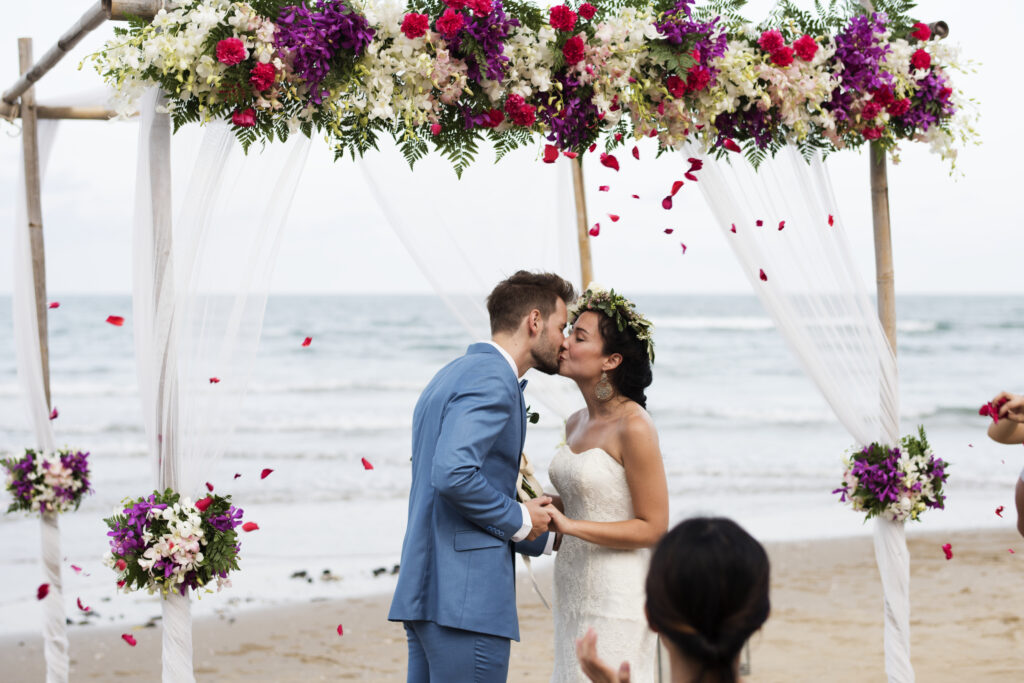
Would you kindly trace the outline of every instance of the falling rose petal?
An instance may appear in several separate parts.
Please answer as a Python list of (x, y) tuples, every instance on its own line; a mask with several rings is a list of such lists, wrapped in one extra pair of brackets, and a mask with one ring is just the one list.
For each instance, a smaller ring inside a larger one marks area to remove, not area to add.
[(947, 543), (941, 546), (947, 560), (952, 559), (953, 555), (951, 543)]
[(575, 159), (579, 156), (576, 152), (568, 151), (563, 151), (562, 154), (564, 156), (571, 159)]
[(620, 216), (616, 214), (613, 214), (609, 213), (608, 215), (611, 221), (613, 222), (617, 222), (620, 220)]
[(365, 470), (373, 470), (374, 468), (372, 464), (364, 457), (360, 459)]
[(72, 564), (71, 563), (70, 568), (77, 573), (81, 573), (82, 572), (82, 568), (76, 565)]
[(117, 326), (123, 326), (124, 322), (124, 318), (122, 316), (110, 315), (106, 320), (106, 322), (112, 325)]
[(640, 199), (639, 195), (635, 194), (632, 194), (631, 197), (635, 199)]
[(607, 192), (610, 190), (610, 186), (606, 185), (602, 185), (597, 189), (602, 192)]
[(77, 598), (77, 605), (79, 609), (83, 612), (89, 612), (91, 609), (91, 607), (83, 605), (81, 598)]
[(305, 337), (301, 345), (303, 347), (308, 347), (310, 346), (312, 341), (312, 337)]
[(695, 158), (688, 158), (687, 160), (690, 165), (690, 171), (697, 171), (703, 169), (703, 161), (699, 159)]
[(672, 228), (668, 228), (664, 229), (664, 231), (665, 234), (672, 234), (674, 231), (674, 229)]
[(834, 225), (834, 219), (833, 215), (829, 214), (828, 217), (828, 223), (829, 227)]
[(344, 634), (343, 629), (343, 625), (339, 624), (336, 629), (339, 636), (343, 636)]
[(216, 377), (212, 377), (208, 380), (210, 384), (217, 384), (221, 382), (220, 378)]
[(121, 580), (117, 581), (117, 587), (119, 588), (123, 587), (126, 583), (126, 581), (124, 580)]
[(687, 248), (685, 244), (686, 243), (680, 243), (681, 245), (683, 255), (684, 254), (686, 253)]
[(658, 134), (657, 129), (653, 129), (649, 132), (648, 137), (653, 138), (657, 136)]
[(49, 303), (48, 306), (49, 309), (56, 309), (60, 307), (60, 302), (55, 301)]
[(781, 220), (783, 221), (780, 221), (778, 226), (778, 230), (781, 231), (785, 228), (785, 220)]
[(59, 417), (59, 413), (57, 407), (54, 407), (51, 411), (49, 418), (51, 420), (57, 419)]
[(1004, 506), (1000, 505), (995, 510), (995, 514), (1001, 518), (1002, 518), (1002, 513), (1004, 509)]
[(138, 644), (136, 640), (135, 637), (130, 634), (122, 634), (121, 637), (129, 646), (134, 647)]
[(553, 145), (547, 145), (544, 146), (543, 163), (554, 163), (558, 159), (559, 153), (558, 149)]
[(634, 158), (639, 160), (640, 156), (639, 151), (637, 146), (632, 147), (632, 154)]
[(254, 522), (247, 522), (242, 525), (242, 530), (245, 532), (251, 532), (259, 529), (259, 525)]
[(616, 171), (619, 171), (619, 164), (616, 157), (614, 155), (610, 155), (606, 153), (601, 153), (600, 158), (600, 162), (604, 167), (610, 168)]
[(663, 209), (668, 210), (672, 209), (673, 206), (672, 195), (664, 197), (661, 203)]
[(195, 502), (195, 507), (202, 512), (206, 511), (208, 507), (212, 504), (213, 500), (211, 496), (207, 496)]
[(127, 566), (125, 559), (118, 559), (115, 564), (116, 569), (119, 571), (124, 571)]
[(671, 193), (672, 196), (674, 196), (684, 184), (683, 181), (678, 180), (673, 182)]
[(968, 447), (973, 448), (973, 444), (970, 444), (969, 442)]
[(697, 182), (697, 177), (692, 173), (688, 171), (684, 173), (684, 178), (691, 181), (692, 182)]
[(761, 280), (766, 282), (768, 279), (763, 269), (760, 269), (759, 276)]
[(593, 143), (589, 146), (588, 151), (592, 154), (595, 150), (597, 146), (596, 143)]
[(213, 484), (209, 482), (206, 482), (205, 485), (209, 492), (213, 492), (214, 488)]
[(588, 234), (594, 238), (600, 234), (600, 223), (596, 223), (589, 229)]
[(615, 133), (614, 138), (616, 143), (617, 142), (621, 142), (623, 138), (622, 134), (620, 133)]
[(757, 225), (755, 226), (762, 227), (763, 225), (763, 220), (759, 219), (757, 219), (755, 223)]
[(264, 468), (261, 472), (260, 479), (264, 479), (271, 474), (274, 470), (270, 468)]
[(37, 589), (37, 600), (42, 600), (47, 597), (50, 587), (48, 583), (44, 583), (39, 585)]
[(723, 142), (723, 147), (727, 150), (733, 152), (740, 152), (741, 150), (738, 144), (730, 138), (726, 138)]
[(236, 479), (240, 478), (242, 475), (239, 473), (235, 473), (233, 478)]
[(732, 224), (731, 227), (731, 231), (732, 233), (736, 233), (737, 232), (735, 224)]
[(1008, 552), (1011, 554), (1015, 554), (1015, 553), (1014, 549), (1010, 548), (1009, 547)]

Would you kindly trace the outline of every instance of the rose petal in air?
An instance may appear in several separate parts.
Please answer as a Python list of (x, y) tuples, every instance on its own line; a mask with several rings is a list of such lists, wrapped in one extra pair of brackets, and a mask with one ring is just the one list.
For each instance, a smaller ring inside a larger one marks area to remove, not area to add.
[(47, 597), (50, 587), (48, 583), (44, 583), (39, 585), (37, 589), (37, 600), (42, 600)]
[(134, 647), (138, 644), (136, 640), (135, 637), (130, 634), (122, 634), (121, 637), (129, 646)]
[(56, 309), (60, 307), (60, 302), (54, 301), (55, 302), (50, 302), (48, 306), (49, 309)]
[(124, 322), (124, 318), (122, 316), (110, 315), (106, 320), (106, 322), (112, 325), (117, 326), (123, 326)]
[(778, 230), (781, 231), (785, 228), (785, 220), (781, 220), (783, 221), (780, 221), (778, 226)]
[(671, 195), (664, 198), (661, 203), (663, 209), (668, 210), (672, 209), (673, 203)]
[(692, 173), (688, 171), (684, 173), (684, 178), (691, 181), (692, 182), (697, 182), (697, 177)]
[(236, 479), (241, 477), (242, 475), (239, 473), (235, 473), (233, 478)]
[(49, 418), (51, 420), (58, 419), (56, 418), (60, 415), (59, 414), (57, 407), (54, 407), (51, 411)]
[(271, 474), (274, 470), (270, 468), (264, 468), (261, 472), (260, 479), (264, 479)]
[(632, 194), (631, 197), (635, 199), (640, 199), (639, 195), (635, 194)]
[(755, 223), (757, 225), (755, 226), (762, 227), (763, 225), (763, 220), (759, 219), (757, 219)]
[(562, 154), (564, 156), (571, 159), (575, 159), (579, 156), (576, 152), (568, 151), (563, 151)]
[(768, 279), (763, 269), (759, 269), (759, 276), (761, 280), (766, 282)]
[(828, 223), (829, 227), (834, 225), (834, 219), (833, 215), (829, 214), (828, 217)]
[(952, 559), (953, 555), (951, 543), (947, 543), (941, 546), (947, 560)]
[(681, 245), (683, 255), (684, 254), (686, 253), (687, 248), (685, 244), (686, 243), (680, 243)]
[(729, 230), (733, 233), (736, 233), (736, 227), (734, 223), (732, 224), (731, 225), (731, 230)]
[(343, 625), (339, 624), (336, 629), (339, 636), (343, 636)]
[(70, 568), (77, 573), (81, 573), (82, 572), (82, 568), (76, 565), (72, 564), (71, 563)]
[(995, 510), (995, 514), (1001, 518), (1002, 517), (1002, 513), (1004, 509), (1004, 506), (1000, 505)]
[(91, 609), (91, 607), (83, 605), (83, 604), (80, 597), (78, 598), (77, 599), (77, 605), (80, 610), (84, 612), (89, 612)]
[(639, 151), (637, 146), (632, 147), (632, 154), (634, 158), (639, 160), (640, 156)]
[(741, 150), (738, 144), (734, 142), (731, 138), (726, 138), (723, 142), (723, 147), (727, 150), (733, 152), (740, 152)]
[(247, 522), (242, 525), (242, 530), (245, 532), (250, 532), (259, 529), (259, 525), (254, 522)]
[(615, 142), (621, 142), (623, 137), (621, 133), (616, 133), (615, 132), (614, 137)]
[(372, 464), (364, 457), (360, 459), (365, 470), (373, 470), (374, 468)]
[(616, 171), (619, 171), (619, 164), (616, 157), (614, 155), (610, 155), (606, 153), (601, 153), (600, 158), (600, 162), (604, 167), (610, 168)]
[(208, 490), (208, 491), (212, 492), (214, 489), (214, 487), (212, 483), (208, 482), (206, 482), (205, 485)]
[(554, 163), (558, 159), (559, 153), (558, 149), (553, 145), (548, 144), (544, 146), (543, 163)]
[(664, 231), (665, 234), (672, 234), (674, 231), (674, 229), (672, 228), (668, 228), (664, 229)]
[(657, 137), (658, 133), (657, 129), (653, 129), (649, 132), (648, 137), (652, 138)]
[(595, 151), (595, 150), (597, 146), (596, 143), (593, 143), (589, 146), (588, 151), (592, 153)]
[(613, 214), (609, 213), (608, 215), (611, 221), (613, 222), (617, 222), (620, 220), (620, 216), (616, 214)]
[(596, 223), (588, 230), (588, 234), (593, 237), (599, 236), (600, 232), (600, 223)]
[(217, 384), (221, 382), (220, 378), (216, 377), (212, 377), (208, 380), (210, 384)]
[(206, 511), (208, 507), (212, 504), (213, 500), (211, 496), (207, 496), (195, 502), (195, 507), (202, 512)]
[(597, 189), (602, 192), (608, 192), (611, 188), (607, 185), (602, 185)]
[(312, 337), (305, 337), (301, 345), (301, 346), (305, 347), (309, 347), (310, 346), (312, 341)]
[(684, 184), (683, 181), (677, 181), (679, 180), (673, 182), (671, 193), (672, 196), (674, 196)]

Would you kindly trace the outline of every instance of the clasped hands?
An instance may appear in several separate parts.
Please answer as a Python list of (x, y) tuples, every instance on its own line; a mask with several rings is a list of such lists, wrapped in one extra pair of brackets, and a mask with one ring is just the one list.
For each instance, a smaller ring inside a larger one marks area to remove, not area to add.
[(526, 540), (532, 540), (547, 532), (552, 531), (567, 533), (568, 524), (570, 520), (564, 515), (557, 505), (561, 501), (556, 497), (544, 495), (524, 502), (531, 517), (532, 529)]

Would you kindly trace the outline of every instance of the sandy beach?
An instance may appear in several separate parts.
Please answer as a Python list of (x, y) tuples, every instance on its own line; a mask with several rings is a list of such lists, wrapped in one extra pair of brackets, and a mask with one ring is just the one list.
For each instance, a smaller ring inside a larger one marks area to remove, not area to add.
[[(909, 543), (912, 559), (912, 655), (918, 681), (1019, 681), (1024, 675), (1024, 602), (1020, 597), (1020, 578), (1024, 569), (1024, 543), (1008, 521), (1006, 530), (910, 535)], [(752, 683), (807, 681), (884, 681), (881, 593), (870, 537), (848, 539), (768, 544), (772, 565), (772, 615), (764, 630), (753, 639), (751, 650), (752, 673), (746, 680)], [(404, 681), (406, 652), (403, 628), (385, 620), (390, 594), (340, 601), (324, 601), (196, 620), (194, 631), (195, 672), (199, 681), (296, 681), (339, 680)], [(123, 628), (74, 626), (70, 630), (73, 680), (159, 681), (160, 626)], [(522, 642), (513, 644), (509, 681), (547, 681), (552, 659), (552, 629), (549, 614), (521, 573), (518, 592)], [(27, 634), (0, 641), (5, 682), (38, 681), (45, 677), (39, 635)], [(119, 637), (122, 632), (132, 632), (139, 644), (132, 649)], [(940, 546), (952, 543), (954, 558), (947, 562)], [(539, 575), (542, 588), (550, 595), (550, 574)], [(336, 634), (341, 623), (345, 634)]]

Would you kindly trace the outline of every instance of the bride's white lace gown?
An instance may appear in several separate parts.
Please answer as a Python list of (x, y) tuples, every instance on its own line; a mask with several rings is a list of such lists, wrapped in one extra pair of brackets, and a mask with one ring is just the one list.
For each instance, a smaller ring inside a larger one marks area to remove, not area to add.
[[(600, 657), (616, 670), (622, 661), (630, 661), (632, 683), (651, 683), (654, 679), (656, 636), (649, 630), (644, 614), (645, 591), (644, 587), (650, 556), (650, 549), (622, 550), (603, 547), (566, 535), (555, 558), (554, 581), (554, 642), (555, 662), (551, 683), (588, 683), (577, 662), (574, 642), (593, 627), (598, 635), (597, 647)], [(552, 460), (548, 474), (564, 503), (566, 517), (604, 522), (624, 521), (635, 517), (623, 466), (602, 449), (596, 447), (577, 454), (564, 444)]]

